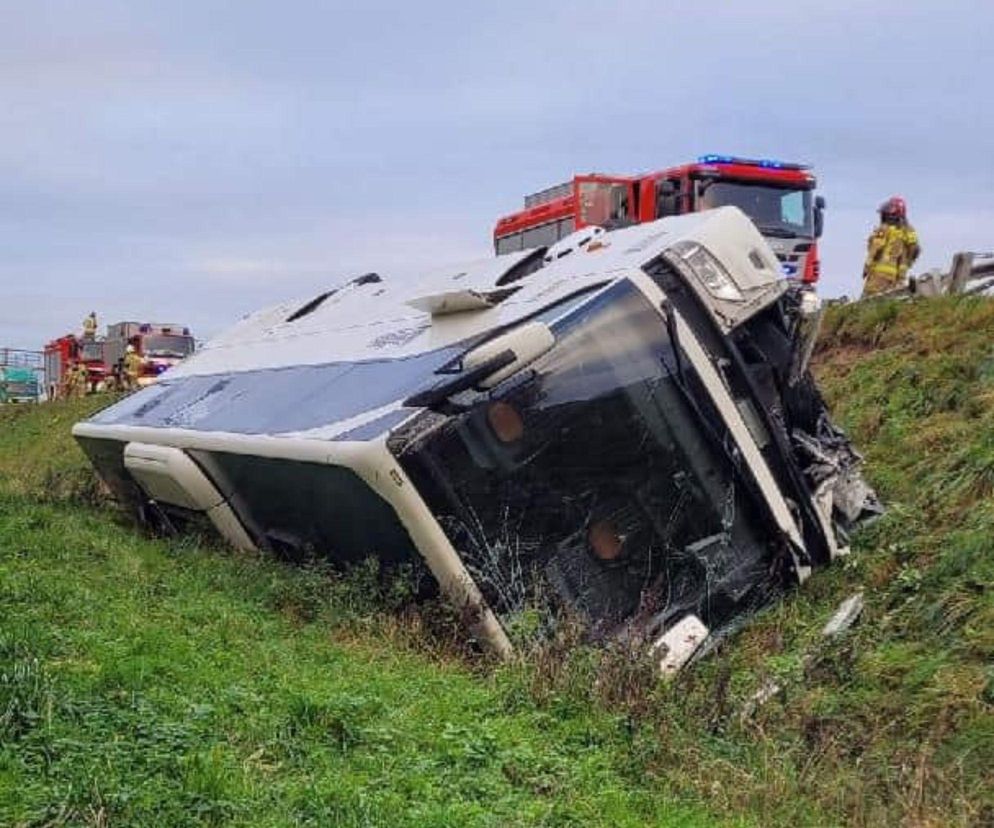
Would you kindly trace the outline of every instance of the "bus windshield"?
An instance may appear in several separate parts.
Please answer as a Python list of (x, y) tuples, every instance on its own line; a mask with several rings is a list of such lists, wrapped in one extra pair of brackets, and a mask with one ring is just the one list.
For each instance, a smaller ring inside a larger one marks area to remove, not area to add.
[(786, 237), (814, 237), (813, 202), (811, 189), (796, 189), (734, 181), (706, 181), (701, 184), (699, 209), (707, 209), (725, 206), (736, 206), (750, 217), (764, 235)]
[[(595, 633), (611, 631), (638, 613), (668, 621), (694, 611), (710, 626), (720, 625), (761, 593), (772, 569), (766, 527), (741, 477), (717, 412), (691, 390), (701, 383), (670, 338), (662, 315), (631, 284), (622, 281), (555, 323), (556, 346), (532, 365), (526, 378), (493, 395), (405, 445), (399, 435), (394, 449), (495, 612), (507, 622), (533, 604), (539, 582), (588, 621)], [(499, 415), (507, 415), (516, 430), (504, 436), (493, 424)]]

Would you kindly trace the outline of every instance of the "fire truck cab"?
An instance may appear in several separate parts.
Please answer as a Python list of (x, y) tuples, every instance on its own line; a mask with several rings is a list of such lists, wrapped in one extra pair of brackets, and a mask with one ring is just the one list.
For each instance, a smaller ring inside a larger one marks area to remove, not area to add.
[(194, 352), (195, 341), (188, 328), (178, 324), (164, 323), (121, 322), (109, 325), (105, 343), (107, 366), (114, 366), (123, 360), (129, 344), (142, 359), (142, 366), (138, 385), (146, 385), (155, 382), (159, 375), (178, 362)]
[(787, 277), (812, 285), (820, 277), (817, 243), (823, 228), (824, 199), (814, 194), (816, 179), (807, 165), (771, 160), (749, 159), (723, 155), (706, 155), (691, 163), (646, 174), (627, 176), (594, 174), (574, 176), (573, 180), (525, 197), (524, 210), (499, 218), (494, 231), (495, 250), (499, 254), (550, 245), (574, 231), (593, 225), (611, 228), (723, 206), (736, 206), (746, 213), (769, 242)]

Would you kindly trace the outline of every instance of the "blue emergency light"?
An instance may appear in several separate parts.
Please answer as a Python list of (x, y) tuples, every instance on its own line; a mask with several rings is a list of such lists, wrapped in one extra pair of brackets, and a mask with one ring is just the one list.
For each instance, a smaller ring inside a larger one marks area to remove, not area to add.
[(708, 154), (698, 157), (698, 163), (705, 164), (736, 164), (774, 169), (793, 170), (798, 171), (810, 169), (810, 165), (783, 161), (772, 159), (754, 159), (715, 154)]

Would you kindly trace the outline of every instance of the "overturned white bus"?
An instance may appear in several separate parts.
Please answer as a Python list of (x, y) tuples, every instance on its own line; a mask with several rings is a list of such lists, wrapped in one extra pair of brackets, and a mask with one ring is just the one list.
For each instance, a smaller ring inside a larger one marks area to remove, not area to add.
[(750, 221), (731, 207), (561, 241), (554, 250), (523, 251), (437, 272), (411, 284), (366, 275), (306, 301), (282, 305), (249, 316), (150, 386), (75, 426), (74, 434), (112, 491), (144, 516), (170, 525), (204, 515), (234, 546), (322, 556), (343, 564), (373, 555), (390, 564), (422, 558), (444, 592), (467, 612), (473, 635), (499, 652), (511, 650), (506, 627), (536, 596), (581, 618), (593, 637), (635, 634), (664, 653), (672, 630), (694, 629), (694, 649), (843, 552), (852, 527), (880, 509), (859, 475), (859, 457), (831, 422), (805, 366), (810, 336), (796, 335), (811, 316), (810, 297), (789, 289), (775, 256)]

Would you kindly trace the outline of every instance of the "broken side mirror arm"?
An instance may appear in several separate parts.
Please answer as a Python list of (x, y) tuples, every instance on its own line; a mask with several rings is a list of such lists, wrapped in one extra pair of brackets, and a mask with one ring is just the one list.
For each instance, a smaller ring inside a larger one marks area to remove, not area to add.
[(404, 405), (435, 408), (457, 393), (473, 388), (490, 389), (533, 362), (552, 348), (555, 343), (555, 336), (549, 326), (542, 322), (534, 321), (516, 327), (482, 343), (477, 345), (457, 359), (437, 370), (437, 374), (457, 374), (457, 376), (416, 394), (406, 400)]
[(506, 349), (484, 361), (478, 365), (448, 380), (414, 394), (404, 401), (404, 407), (421, 407), (434, 409), (456, 394), (473, 388), (498, 371), (511, 365), (518, 359), (513, 349)]

